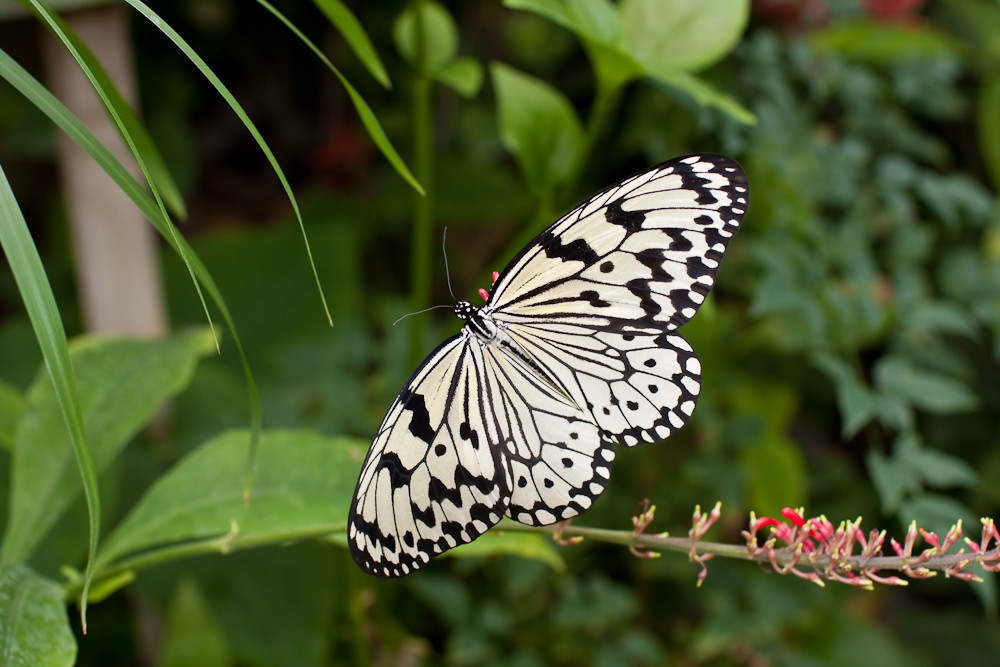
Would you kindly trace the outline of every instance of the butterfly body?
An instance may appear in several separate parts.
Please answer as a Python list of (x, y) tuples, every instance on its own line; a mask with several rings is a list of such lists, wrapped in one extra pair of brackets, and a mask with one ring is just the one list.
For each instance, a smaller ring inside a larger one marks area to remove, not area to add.
[(478, 309), (465, 300), (455, 305), (455, 314), (466, 323), (461, 332), (434, 350), (408, 381), (382, 423), (364, 463), (349, 518), (348, 541), (355, 560), (369, 573), (384, 577), (407, 575), (447, 549), (476, 538), (505, 516), (529, 525), (546, 525), (584, 513), (607, 486), (617, 447), (663, 440), (689, 420), (699, 393), (701, 366), (693, 350), (674, 330), (693, 316), (710, 289), (727, 243), (740, 224), (747, 202), (746, 178), (737, 164), (725, 157), (704, 155), (673, 159), (606, 189), (563, 217), (526, 246), (498, 276), (486, 305)]

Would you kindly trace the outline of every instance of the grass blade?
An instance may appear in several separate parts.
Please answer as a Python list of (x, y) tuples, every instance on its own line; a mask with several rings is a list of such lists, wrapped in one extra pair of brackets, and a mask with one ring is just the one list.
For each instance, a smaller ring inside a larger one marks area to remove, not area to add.
[[(86, 633), (86, 604), (100, 532), (100, 504), (98, 483), (91, 459), (76, 388), (75, 379), (69, 356), (66, 337), (59, 312), (39, 255), (5, 174), (0, 167), (0, 242), (6, 255), (47, 366), (63, 416), (66, 422), (83, 485), (90, 526), (88, 560), (80, 602), (82, 628)], [(5, 561), (4, 552), (0, 549), (0, 562)]]

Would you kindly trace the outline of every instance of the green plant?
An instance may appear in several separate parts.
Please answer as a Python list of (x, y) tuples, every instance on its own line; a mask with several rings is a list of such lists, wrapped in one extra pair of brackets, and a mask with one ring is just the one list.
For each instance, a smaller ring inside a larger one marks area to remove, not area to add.
[[(335, 325), (326, 328), (308, 283), (295, 207), (214, 229), (203, 212), (189, 241), (171, 231), (166, 214), (205, 194), (169, 185), (149, 147), (164, 144), (162, 129), (200, 122), (170, 106), (183, 98), (209, 118), (214, 90), (159, 53), (144, 52), (149, 72), (180, 72), (148, 108), (150, 142), (134, 142), (163, 204), (144, 192), (12, 57), (0, 51), (0, 69), (15, 89), (83, 144), (179, 252), (164, 257), (172, 320), (202, 325), (204, 308), (190, 293), (192, 271), (235, 331), (254, 372), (249, 399), (243, 362), (203, 328), (147, 342), (82, 338), (62, 347), (59, 330), (76, 330), (61, 274), (59, 233), (44, 228), (37, 258), (12, 190), (0, 197), (4, 248), (35, 277), (18, 283), (56, 298), (24, 299), (45, 329), (49, 369), (63, 375), (58, 393), (44, 370), (28, 378), (39, 360), (10, 275), (0, 280), (5, 319), (0, 329), (0, 486), (8, 516), (0, 576), (0, 614), (5, 632), (40, 665), (85, 664), (134, 663), (145, 652), (168, 664), (327, 664), (387, 663), (402, 658), (434, 664), (747, 664), (922, 664), (964, 658), (975, 665), (996, 650), (994, 579), (983, 585), (932, 582), (871, 593), (765, 575), (747, 564), (715, 558), (697, 593), (698, 569), (682, 557), (634, 558), (621, 544), (650, 549), (692, 545), (645, 533), (688, 529), (692, 507), (722, 501), (725, 509), (706, 536), (746, 550), (745, 517), (803, 505), (837, 520), (860, 516), (902, 542), (912, 520), (942, 536), (957, 519), (996, 515), (999, 290), (996, 196), (987, 185), (995, 159), (992, 46), (1000, 27), (988, 3), (950, 1), (888, 19), (854, 3), (834, 3), (816, 23), (795, 23), (757, 4), (745, 36), (751, 3), (517, 1), (508, 3), (356, 5), (358, 21), (338, 2), (316, 2), (348, 44), (335, 58), (357, 89), (319, 92), (306, 60), (264, 53), (236, 98), (276, 80), (309, 79), (261, 136), (289, 138), (288, 129), (332, 121), (344, 131), (326, 143), (350, 173), (317, 170), (318, 157), (277, 150), (289, 176), (274, 192), (296, 192)], [(723, 266), (715, 296), (684, 332), (704, 362), (704, 390), (692, 424), (667, 443), (621, 457), (602, 502), (561, 534), (590, 537), (577, 549), (557, 548), (547, 532), (490, 534), (413, 578), (380, 583), (357, 572), (341, 543), (347, 507), (367, 440), (416, 359), (455, 326), (427, 316), (389, 323), (446, 295), (435, 251), (438, 226), (447, 225), (455, 291), (465, 291), (580, 197), (638, 167), (696, 149), (724, 152), (741, 160), (751, 179), (751, 211)], [(220, 4), (229, 27), (201, 42), (179, 2), (160, 17), (193, 41), (179, 52), (208, 61), (214, 44), (245, 59), (277, 25), (265, 11)], [(377, 109), (387, 144), (412, 145), (413, 173), (429, 197), (415, 199), (410, 183), (348, 145), (369, 143), (372, 116), (349, 113), (362, 95)], [(0, 158), (17, 186), (9, 129), (22, 117), (7, 93), (0, 100)], [(74, 636), (65, 604), (83, 596), (92, 562), (88, 636)], [(288, 7), (289, 22), (323, 45), (315, 8)], [(87, 498), (95, 517), (98, 486), (103, 531), (96, 557), (87, 557)], [(125, 629), (137, 613), (150, 613), (164, 632), (162, 645)], [(259, 392), (259, 448), (249, 464), (246, 412)], [(78, 418), (78, 461), (61, 424), (76, 409)], [(238, 171), (218, 160), (201, 169), (214, 183)], [(629, 524), (643, 496), (654, 500), (659, 514)], [(107, 95), (133, 137), (144, 130)], [(804, 549), (805, 533), (783, 534)], [(649, 20), (653, 6), (673, 19)]]

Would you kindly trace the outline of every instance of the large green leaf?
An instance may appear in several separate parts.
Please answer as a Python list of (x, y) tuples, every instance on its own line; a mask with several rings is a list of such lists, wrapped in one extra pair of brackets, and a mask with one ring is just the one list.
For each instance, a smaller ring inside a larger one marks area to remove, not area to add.
[(748, 22), (750, 4), (749, 0), (673, 0), (666, 2), (659, 0), (622, 0), (619, 10), (621, 21), (620, 47), (644, 66), (649, 73), (665, 71), (693, 71), (704, 68), (718, 61), (737, 45)]
[(7, 667), (69, 667), (74, 664), (77, 650), (76, 642), (70, 627), (61, 590), (55, 582), (41, 577), (25, 566), (19, 565), (0, 566), (0, 665)]
[(531, 11), (547, 18), (573, 32), (581, 40), (594, 67), (602, 96), (612, 96), (627, 83), (645, 76), (690, 95), (701, 105), (718, 108), (740, 122), (754, 123), (755, 116), (734, 100), (691, 74), (718, 61), (737, 45), (747, 24), (750, 4), (745, 0), (678, 0), (668, 3), (657, 0), (624, 0), (617, 8), (606, 0), (504, 0), (508, 7)]
[(248, 435), (245, 431), (230, 431), (206, 442), (158, 480), (104, 543), (98, 562), (104, 566), (131, 553), (203, 538), (231, 535), (233, 545), (271, 543), (296, 537), (324, 535), (344, 526), (366, 443), (346, 438), (328, 438), (311, 431), (271, 431), (263, 434), (256, 464), (255, 486), (249, 505), (244, 504), (241, 485)]
[[(77, 340), (71, 346), (70, 355), (80, 399), (80, 406), (94, 468), (98, 472), (107, 467), (131, 438), (150, 418), (163, 401), (186, 386), (200, 357), (215, 350), (214, 339), (206, 328), (188, 333), (151, 341), (95, 337)], [(5, 563), (27, 560), (41, 540), (81, 491), (68, 436), (53, 388), (46, 375), (40, 375), (27, 394), (25, 415), (17, 431), (14, 458), (11, 514), (0, 555)]]
[(490, 68), (498, 100), (500, 133), (503, 144), (517, 159), (530, 187), (538, 193), (548, 192), (567, 177), (583, 144), (583, 130), (579, 120), (569, 101), (559, 92), (543, 81), (500, 63), (493, 63)]

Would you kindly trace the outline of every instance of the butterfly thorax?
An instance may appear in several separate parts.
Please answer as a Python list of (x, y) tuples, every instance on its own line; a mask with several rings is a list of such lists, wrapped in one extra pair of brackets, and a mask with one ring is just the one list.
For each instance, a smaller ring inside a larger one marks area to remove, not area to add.
[(489, 309), (476, 307), (467, 301), (460, 301), (456, 303), (454, 310), (455, 314), (466, 323), (467, 328), (479, 338), (485, 342), (493, 341), (497, 337), (498, 327), (496, 323), (490, 315)]

